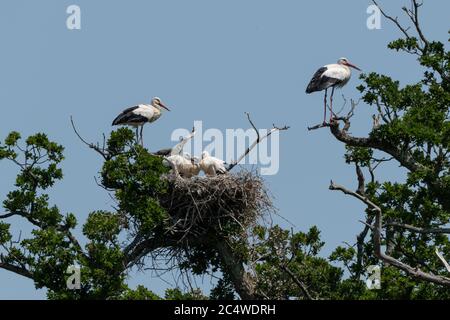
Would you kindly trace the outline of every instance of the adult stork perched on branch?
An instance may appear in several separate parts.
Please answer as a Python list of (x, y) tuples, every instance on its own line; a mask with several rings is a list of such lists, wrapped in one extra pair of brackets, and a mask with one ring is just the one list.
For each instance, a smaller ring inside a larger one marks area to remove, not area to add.
[[(113, 126), (118, 125), (128, 125), (136, 128), (136, 139), (139, 144), (139, 140), (143, 146), (143, 127), (147, 122), (151, 123), (155, 121), (160, 118), (163, 109), (170, 111), (162, 102), (160, 98), (154, 97), (151, 102), (151, 104), (140, 104), (136, 106), (125, 109), (122, 113), (117, 116), (112, 123)], [(139, 127), (141, 128), (140, 133), (140, 140), (139, 137), (139, 133), (138, 131)]]
[(333, 116), (333, 98), (335, 87), (340, 88), (347, 84), (351, 77), (351, 68), (361, 71), (361, 69), (351, 63), (345, 58), (340, 58), (336, 64), (332, 64), (326, 65), (317, 70), (313, 77), (307, 86), (306, 93), (309, 94), (313, 92), (325, 90), (324, 101), (324, 124), (326, 124), (327, 93), (328, 88), (332, 87), (332, 91), (330, 99), (330, 109), (331, 113), (330, 118), (331, 123)]

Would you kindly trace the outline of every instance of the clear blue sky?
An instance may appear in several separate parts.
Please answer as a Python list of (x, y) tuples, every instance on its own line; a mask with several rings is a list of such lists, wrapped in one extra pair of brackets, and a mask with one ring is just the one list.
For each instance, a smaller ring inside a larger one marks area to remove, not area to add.
[[(291, 129), (281, 135), (280, 172), (266, 179), (280, 213), (294, 224), (296, 230), (305, 230), (316, 224), (327, 242), (324, 256), (344, 241), (352, 242), (361, 225), (358, 221), (363, 215), (363, 206), (351, 199), (328, 190), (330, 179), (353, 188), (355, 184), (354, 168), (346, 165), (343, 159), (344, 146), (332, 138), (327, 130), (308, 132), (306, 126), (320, 123), (322, 115), (322, 94), (306, 95), (303, 91), (316, 68), (345, 56), (365, 70), (389, 74), (406, 84), (422, 73), (410, 57), (387, 50), (386, 43), (400, 35), (386, 20), (382, 20), (382, 29), (372, 31), (366, 28), (368, 0), (335, 1), (261, 0), (150, 0), (117, 1), (57, 0), (2, 0), (0, 8), (0, 38), (2, 43), (0, 57), (0, 139), (12, 130), (20, 131), (25, 136), (42, 131), (66, 147), (64, 164), (65, 179), (51, 191), (52, 200), (65, 212), (73, 212), (82, 223), (91, 210), (109, 209), (112, 203), (107, 194), (96, 186), (93, 178), (101, 166), (101, 159), (78, 141), (70, 127), (69, 116), (73, 114), (83, 135), (91, 140), (96, 140), (111, 130), (110, 124), (117, 112), (127, 106), (148, 101), (154, 95), (162, 97), (174, 109), (145, 131), (146, 141), (155, 149), (170, 146), (170, 133), (177, 128), (190, 128), (194, 120), (203, 120), (204, 128), (248, 128), (243, 112), (248, 110), (259, 128), (270, 127), (273, 123), (290, 125)], [(422, 21), (424, 32), (431, 38), (447, 41), (449, 1), (427, 1), (423, 8)], [(0, 269), (0, 299), (14, 298), (31, 299), (45, 298), (45, 290), (36, 291), (32, 282)], [(370, 128), (373, 110), (361, 104), (352, 128), (352, 134), (366, 134)], [(3, 161), (0, 165), (0, 201), (12, 189), (16, 169)], [(82, 31), (69, 31), (66, 27), (66, 8), (72, 4), (80, 5), (82, 14)], [(167, 285), (149, 274), (133, 274), (129, 281), (132, 286), (142, 283), (161, 294)], [(380, 0), (388, 12), (401, 16), (400, 7), (410, 2)], [(358, 98), (356, 74), (343, 90), (347, 98)], [(402, 178), (401, 170), (394, 166), (380, 170), (380, 178)], [(29, 230), (29, 226), (18, 220), (13, 220), (15, 230)], [(340, 91), (336, 96), (336, 105), (341, 103)], [(200, 286), (210, 288), (207, 278)], [(284, 227), (290, 227), (283, 220), (277, 219)]]

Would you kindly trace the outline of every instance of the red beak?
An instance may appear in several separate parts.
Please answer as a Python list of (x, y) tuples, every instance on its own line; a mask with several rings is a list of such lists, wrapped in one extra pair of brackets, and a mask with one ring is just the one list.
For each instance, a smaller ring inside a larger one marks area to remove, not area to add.
[(358, 67), (349, 62), (347, 62), (346, 65), (360, 71), (363, 71)]

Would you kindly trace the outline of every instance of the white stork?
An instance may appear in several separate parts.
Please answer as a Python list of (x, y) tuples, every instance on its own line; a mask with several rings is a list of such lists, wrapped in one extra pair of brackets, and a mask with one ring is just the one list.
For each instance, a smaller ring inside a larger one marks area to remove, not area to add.
[(330, 99), (330, 111), (331, 109), (330, 121), (331, 123), (333, 116), (333, 110), (332, 112), (333, 104), (333, 98), (335, 87), (340, 88), (347, 84), (351, 77), (351, 68), (361, 71), (361, 69), (356, 66), (352, 64), (345, 58), (340, 58), (336, 64), (332, 64), (326, 65), (317, 70), (313, 76), (307, 87), (306, 92), (308, 94), (313, 92), (325, 90), (324, 103), (324, 125), (326, 122), (327, 92), (328, 88), (332, 87), (332, 91)]
[[(137, 140), (138, 142), (140, 141), (143, 146), (143, 127), (147, 122), (151, 123), (155, 121), (160, 118), (163, 109), (170, 111), (161, 101), (161, 99), (157, 97), (152, 99), (151, 104), (140, 104), (136, 106), (125, 109), (122, 113), (117, 116), (112, 123), (113, 126), (118, 125), (127, 125), (135, 127)], [(139, 136), (138, 129), (141, 126), (140, 135), (140, 140)]]
[(195, 156), (193, 157), (192, 158), (189, 154), (185, 153), (184, 156), (189, 162), (190, 160), (190, 166), (186, 167), (185, 176), (188, 178), (190, 178), (199, 174), (201, 170), (200, 166), (200, 162), (199, 158)]
[(199, 162), (197, 157), (192, 157), (188, 154), (176, 154), (165, 157), (163, 163), (168, 166), (172, 167), (175, 173), (180, 175), (182, 177), (187, 178), (191, 178), (194, 176), (198, 175), (200, 171), (200, 167)]
[(200, 168), (204, 171), (207, 176), (214, 176), (218, 174), (226, 174), (227, 170), (225, 166), (225, 162), (222, 160), (212, 156), (206, 151), (205, 150), (202, 154), (202, 158), (200, 162)]
[(189, 157), (185, 155), (170, 155), (164, 159), (164, 163), (172, 167), (175, 172), (181, 176), (185, 178), (190, 178), (196, 175), (200, 172), (200, 167), (198, 163), (199, 162), (195, 163), (195, 159)]
[(170, 150), (169, 155), (164, 158), (164, 164), (171, 167), (175, 172), (181, 176), (186, 178), (190, 178), (199, 174), (200, 168), (199, 161), (197, 157), (192, 157), (187, 153), (183, 153), (183, 149), (185, 145), (195, 134), (195, 127), (192, 131), (188, 136), (182, 138), (179, 143)]

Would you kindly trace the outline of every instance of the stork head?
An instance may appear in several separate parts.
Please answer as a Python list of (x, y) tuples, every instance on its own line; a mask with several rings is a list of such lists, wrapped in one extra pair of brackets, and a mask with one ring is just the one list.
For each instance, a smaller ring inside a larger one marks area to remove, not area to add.
[(197, 157), (195, 156), (191, 158), (191, 164), (195, 166), (198, 166), (200, 162), (200, 159)]
[(167, 110), (168, 111), (170, 111), (169, 108), (164, 105), (159, 97), (154, 97), (151, 102), (152, 106), (153, 106), (159, 109), (163, 108)]
[(209, 152), (205, 151), (203, 151), (202, 154), (202, 159), (204, 159), (210, 156)]
[(337, 63), (341, 65), (343, 65), (353, 68), (357, 70), (362, 71), (362, 70), (353, 64), (349, 62), (347, 58), (343, 57), (344, 58), (340, 58)]

